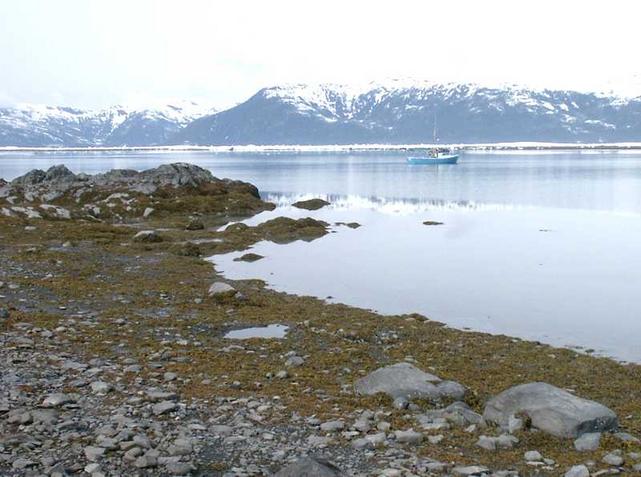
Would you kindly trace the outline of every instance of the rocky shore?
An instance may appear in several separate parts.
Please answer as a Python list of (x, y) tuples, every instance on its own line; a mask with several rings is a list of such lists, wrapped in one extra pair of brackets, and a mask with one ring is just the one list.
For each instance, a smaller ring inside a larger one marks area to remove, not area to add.
[[(262, 259), (248, 250), (257, 241), (317, 240), (332, 230), (328, 224), (311, 218), (296, 220), (279, 218), (251, 227), (236, 221), (272, 208), (251, 184), (217, 179), (204, 169), (188, 164), (173, 164), (142, 172), (114, 171), (93, 176), (72, 173), (63, 166), (32, 172), (10, 182), (0, 181), (0, 476), (260, 475), (297, 476), (374, 475), (378, 476), (469, 475), (582, 477), (641, 473), (641, 367), (511, 338), (453, 330), (419, 315), (383, 316), (364, 310), (269, 291), (261, 281), (229, 282), (202, 257), (245, 249), (248, 261)], [(226, 337), (228, 332), (280, 324), (281, 337), (236, 339)], [(324, 204), (302, 204), (311, 211)]]

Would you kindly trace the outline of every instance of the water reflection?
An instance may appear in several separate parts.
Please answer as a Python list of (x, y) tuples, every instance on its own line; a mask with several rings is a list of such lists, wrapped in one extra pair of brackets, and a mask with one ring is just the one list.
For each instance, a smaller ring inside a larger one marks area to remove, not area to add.
[[(276, 290), (322, 298), (330, 296), (336, 301), (392, 314), (417, 312), (456, 327), (512, 335), (562, 346), (583, 346), (620, 359), (641, 362), (641, 348), (637, 345), (641, 330), (641, 303), (638, 299), (638, 285), (641, 281), (641, 225), (637, 214), (631, 216), (580, 210), (535, 208), (501, 209), (430, 208), (422, 205), (423, 209), (401, 214), (384, 213), (377, 208), (328, 207), (313, 213), (287, 207), (267, 214), (316, 217), (329, 223), (358, 221), (360, 228), (335, 227), (333, 233), (310, 243), (300, 242), (284, 245), (262, 242), (254, 246), (252, 251), (266, 258), (251, 264), (233, 261), (237, 254), (212, 257), (218, 269), (231, 279), (260, 278)], [(439, 228), (422, 225), (425, 220), (444, 222)], [(255, 224), (272, 216), (264, 215), (249, 220)]]

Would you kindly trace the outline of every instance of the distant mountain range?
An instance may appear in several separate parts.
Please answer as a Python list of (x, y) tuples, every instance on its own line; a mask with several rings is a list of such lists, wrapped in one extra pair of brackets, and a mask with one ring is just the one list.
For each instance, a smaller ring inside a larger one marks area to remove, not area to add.
[(188, 124), (197, 118), (217, 112), (211, 108), (204, 107), (192, 102), (183, 101), (148, 109), (138, 109), (121, 106), (117, 106), (95, 111), (63, 107), (35, 105), (23, 105), (11, 108), (0, 108), (0, 146), (65, 146), (69, 147), (84, 146), (145, 146), (164, 145)]
[(118, 107), (96, 112), (81, 111), (68, 108), (35, 107), (0, 109), (0, 145), (30, 146), (143, 145), (190, 144), (196, 145), (351, 144), (379, 143), (400, 144), (430, 143), (435, 120), (441, 143), (469, 143), (523, 141), (587, 142), (641, 141), (641, 97), (633, 98), (573, 91), (527, 89), (518, 87), (486, 87), (469, 84), (437, 84), (425, 82), (393, 81), (384, 84), (372, 83), (362, 87), (329, 84), (280, 86), (262, 89), (245, 102), (224, 111), (206, 111), (196, 105), (169, 106), (156, 110), (135, 111)]

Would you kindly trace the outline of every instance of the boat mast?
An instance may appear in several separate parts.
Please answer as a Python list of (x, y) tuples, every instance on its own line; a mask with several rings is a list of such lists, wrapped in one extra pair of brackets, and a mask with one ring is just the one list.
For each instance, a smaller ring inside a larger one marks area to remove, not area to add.
[(436, 111), (434, 111), (433, 130), (433, 145), (436, 145), (437, 141), (437, 132), (436, 115)]

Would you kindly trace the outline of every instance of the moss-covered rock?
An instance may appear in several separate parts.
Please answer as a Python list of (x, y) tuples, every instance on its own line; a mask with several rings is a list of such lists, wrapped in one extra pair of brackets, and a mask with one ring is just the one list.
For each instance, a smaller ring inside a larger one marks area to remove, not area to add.
[(312, 211), (320, 209), (326, 206), (330, 205), (330, 203), (322, 199), (317, 198), (313, 198), (308, 200), (300, 201), (293, 203), (293, 207)]

